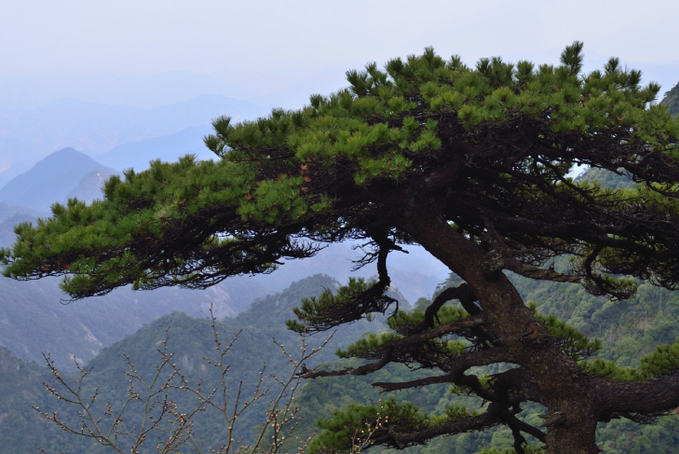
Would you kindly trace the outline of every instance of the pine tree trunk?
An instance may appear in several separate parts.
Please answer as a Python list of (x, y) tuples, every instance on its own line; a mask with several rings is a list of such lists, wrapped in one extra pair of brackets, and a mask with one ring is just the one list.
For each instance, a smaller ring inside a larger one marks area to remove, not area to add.
[[(409, 230), (420, 244), (462, 278), (472, 287), (493, 331), (510, 351), (516, 363), (531, 375), (544, 399), (543, 403), (547, 408), (545, 423), (547, 452), (551, 454), (594, 454), (600, 452), (596, 444), (595, 435), (598, 416), (594, 407), (597, 401), (592, 383), (585, 379), (574, 360), (566, 355), (526, 306), (514, 286), (502, 272), (488, 272), (487, 262), (492, 259), (484, 249), (453, 230), (437, 213), (436, 200), (420, 200), (410, 205), (416, 213), (409, 213)], [(536, 333), (536, 340), (526, 339), (526, 333)]]
[(596, 444), (595, 435), (596, 437), (596, 422), (588, 421), (584, 421), (576, 425), (557, 427), (553, 427), (548, 430), (548, 434), (546, 446), (546, 452), (549, 454), (599, 454), (601, 451)]

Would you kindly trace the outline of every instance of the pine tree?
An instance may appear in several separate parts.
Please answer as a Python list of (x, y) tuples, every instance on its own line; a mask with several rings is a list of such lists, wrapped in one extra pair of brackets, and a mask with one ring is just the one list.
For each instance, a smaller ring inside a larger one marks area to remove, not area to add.
[[(479, 414), (452, 405), (444, 416), (431, 417), (387, 399), (381, 409), (352, 407), (344, 417), (365, 430), (367, 443), (401, 448), (423, 443), (433, 437), (505, 425), (511, 429), (517, 452), (523, 452), (526, 433), (544, 443), (549, 453), (596, 453), (596, 423), (621, 417), (642, 423), (679, 406), (679, 345), (661, 347), (636, 370), (623, 370), (608, 362), (587, 360), (599, 346), (554, 318), (545, 318), (524, 302), (504, 272), (509, 271), (533, 279), (579, 284), (592, 294), (624, 299), (634, 294), (639, 278), (669, 289), (679, 288), (679, 156), (677, 145), (679, 125), (664, 106), (654, 105), (659, 86), (640, 86), (641, 72), (624, 70), (613, 57), (601, 71), (582, 74), (582, 44), (577, 42), (563, 50), (560, 66), (507, 63), (498, 58), (480, 60), (474, 69), (465, 66), (457, 55), (446, 61), (427, 48), (422, 55), (346, 73), (350, 86), (328, 97), (313, 95), (308, 106), (298, 111), (274, 110), (269, 117), (234, 125), (227, 116), (214, 121), (215, 132), (204, 141), (221, 159), (217, 162), (197, 162), (189, 156), (174, 164), (154, 162), (148, 171), (111, 178), (105, 185), (105, 200), (87, 206), (75, 200), (53, 206), (51, 219), (17, 227), (18, 240), (11, 250), (2, 250), (5, 275), (18, 279), (65, 276), (61, 287), (74, 298), (101, 295), (128, 283), (141, 290), (173, 285), (202, 289), (233, 275), (271, 272), (282, 260), (312, 257), (324, 244), (352, 239), (363, 242), (366, 253), (359, 265), (376, 262), (379, 277), (373, 282), (352, 280), (336, 293), (304, 301), (289, 325), (294, 330), (321, 331), (380, 312), (390, 315), (391, 332), (360, 340), (340, 354), (367, 360), (365, 364), (343, 370), (307, 372), (306, 377), (370, 374), (390, 363), (404, 363), (436, 371), (432, 377), (405, 382), (374, 384), (388, 391), (447, 382), (488, 402)], [(414, 243), (423, 246), (462, 280), (443, 290), (423, 311), (401, 313), (386, 292), (390, 284), (387, 256), (404, 252)], [(576, 163), (623, 174), (636, 183), (634, 188), (606, 189), (591, 181), (574, 182), (568, 175)], [(328, 422), (328, 447), (349, 449), (356, 436), (340, 429)], [(529, 401), (545, 406), (542, 424), (529, 424), (517, 416)], [(505, 363), (515, 366), (490, 376), (475, 376), (470, 368)], [(557, 257), (568, 257), (569, 270), (553, 266)]]

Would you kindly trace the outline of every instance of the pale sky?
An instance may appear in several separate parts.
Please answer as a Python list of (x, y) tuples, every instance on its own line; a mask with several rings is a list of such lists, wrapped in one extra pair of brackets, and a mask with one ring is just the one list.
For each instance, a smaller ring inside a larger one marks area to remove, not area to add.
[(242, 98), (263, 96), (281, 89), (305, 90), (341, 89), (344, 71), (375, 60), (381, 65), (391, 58), (420, 52), (430, 45), (444, 58), (457, 53), (470, 65), (479, 58), (499, 55), (512, 62), (523, 57), (538, 63), (557, 63), (560, 51), (575, 40), (584, 41), (587, 68), (598, 66), (609, 56), (617, 56), (631, 67), (644, 70), (644, 81), (661, 81), (666, 92), (679, 80), (679, 50), (676, 27), (679, 16), (679, 2), (667, 0), (569, 0), (461, 1), (279, 0), (223, 1), (211, 0), (104, 0), (26, 1), (0, 0), (0, 79), (56, 75), (56, 80), (71, 75), (96, 79), (103, 74), (149, 77), (171, 71), (186, 71), (216, 79)]

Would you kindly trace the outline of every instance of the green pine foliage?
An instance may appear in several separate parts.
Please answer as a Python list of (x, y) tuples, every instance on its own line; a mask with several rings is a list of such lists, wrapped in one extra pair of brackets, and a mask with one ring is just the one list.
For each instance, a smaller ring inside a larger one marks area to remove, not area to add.
[[(253, 259), (264, 251), (239, 245), (239, 239), (253, 228), (261, 230), (279, 224), (292, 225), (322, 216), (333, 208), (333, 196), (310, 185), (315, 176), (338, 172), (335, 164), (345, 162), (356, 185), (368, 188), (375, 179), (396, 180), (428, 170), (428, 163), (436, 161), (441, 146), (437, 116), (455, 115), (464, 131), (473, 136), (483, 124), (500, 123), (520, 114), (539, 116), (549, 107), (549, 127), (553, 133), (594, 131), (611, 125), (629, 127), (633, 139), (655, 143), (659, 136), (675, 136), (679, 128), (664, 107), (650, 106), (660, 87), (654, 84), (639, 88), (640, 72), (623, 70), (617, 59), (611, 59), (603, 70), (580, 76), (582, 43), (576, 43), (564, 51), (561, 66), (539, 66), (523, 61), (511, 65), (498, 58), (480, 60), (475, 69), (464, 66), (457, 55), (446, 61), (429, 48), (420, 56), (390, 60), (382, 71), (373, 63), (363, 71), (348, 72), (349, 87), (327, 97), (311, 96), (310, 105), (294, 113), (275, 109), (269, 117), (234, 125), (227, 116), (214, 121), (215, 134), (206, 137), (206, 145), (222, 158), (219, 162), (198, 161), (190, 155), (173, 164), (154, 162), (146, 173), (125, 172), (124, 180), (114, 175), (104, 187), (105, 200), (87, 206), (75, 200), (53, 206), (51, 220), (41, 219), (36, 227), (23, 223), (16, 228), (23, 240), (1, 254), (7, 264), (4, 273), (11, 277), (71, 274), (64, 279), (61, 287), (75, 298), (109, 292), (115, 285), (131, 283), (137, 288), (154, 288), (165, 285), (208, 286), (220, 279), (215, 275), (270, 272), (281, 252), (273, 253), (268, 263)], [(178, 237), (186, 243), (199, 245), (192, 256), (174, 252), (169, 242)], [(213, 226), (214, 235), (202, 234), (204, 225)], [(415, 118), (424, 107), (432, 118)], [(147, 259), (132, 250), (131, 245), (146, 252)], [(409, 98), (417, 91), (419, 104)]]
[(349, 404), (345, 411), (336, 410), (331, 419), (319, 419), (317, 423), (320, 429), (324, 430), (320, 436), (314, 439), (309, 450), (310, 454), (325, 452), (329, 449), (336, 451), (342, 451), (346, 445), (346, 439), (352, 439), (352, 449), (371, 445), (370, 437), (379, 431), (387, 430), (395, 425), (405, 425), (415, 431), (425, 430), (432, 427), (432, 423), (410, 402), (398, 403), (394, 398), (390, 398), (377, 405), (368, 406), (353, 404)]

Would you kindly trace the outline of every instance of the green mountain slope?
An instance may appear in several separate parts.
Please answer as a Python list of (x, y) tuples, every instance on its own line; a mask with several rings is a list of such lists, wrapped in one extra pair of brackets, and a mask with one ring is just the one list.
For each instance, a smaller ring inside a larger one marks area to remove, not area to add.
[[(301, 340), (298, 335), (288, 330), (284, 324), (301, 298), (320, 294), (326, 288), (337, 288), (337, 282), (327, 276), (318, 275), (295, 282), (284, 291), (259, 300), (239, 316), (216, 323), (220, 339), (226, 346), (240, 330), (236, 343), (225, 358), (230, 368), (227, 377), (226, 397), (233, 403), (241, 386), (241, 402), (252, 401), (239, 419), (237, 436), (247, 442), (253, 441), (253, 427), (261, 424), (265, 409), (270, 405), (269, 397), (251, 401), (261, 370), (266, 366), (261, 389), (275, 388), (276, 377), (289, 377), (292, 372), (290, 359), (277, 344), (284, 344), (287, 352), (295, 359), (300, 354)], [(168, 349), (175, 354), (173, 360), (190, 383), (201, 382), (204, 389), (219, 387), (220, 375), (218, 370), (205, 362), (204, 357), (217, 361), (211, 323), (208, 318), (195, 318), (176, 312), (161, 317), (99, 352), (86, 366), (93, 372), (84, 383), (84, 389), (91, 391), (97, 385), (99, 395), (94, 410), (101, 413), (105, 411), (104, 404), (109, 401), (114, 408), (121, 408), (128, 390), (129, 379), (122, 371), (129, 369), (125, 355), (129, 356), (141, 376), (152, 377), (160, 360), (159, 350), (169, 332)], [(55, 382), (45, 369), (32, 365), (25, 365), (9, 355), (8, 350), (2, 350), (12, 371), (15, 363), (34, 372), (12, 376), (15, 387), (7, 388), (7, 393), (16, 393), (16, 389), (32, 389), (30, 399), (5, 408), (0, 404), (0, 412), (6, 413), (5, 419), (0, 418), (0, 435), (7, 426), (7, 421), (18, 421), (13, 429), (29, 433), (38, 426), (54, 452), (75, 453), (104, 452), (78, 437), (62, 437), (56, 427), (36, 425), (37, 415), (26, 409), (32, 405), (51, 411), (59, 411), (65, 420), (78, 425), (74, 407), (60, 405), (57, 400), (40, 391), (40, 381)], [(310, 368), (334, 359), (333, 350), (352, 341), (360, 333), (382, 329), (385, 325), (378, 318), (371, 323), (364, 321), (338, 330), (328, 346), (305, 364)], [(195, 427), (207, 446), (218, 447), (226, 436), (223, 421), (213, 410), (199, 414)], [(197, 402), (183, 392), (175, 396), (184, 408), (195, 406)], [(326, 338), (321, 334), (306, 339), (309, 349), (319, 347)], [(22, 452), (28, 445), (18, 438), (4, 452)], [(138, 421), (141, 415), (140, 408), (132, 406), (127, 417), (130, 422)], [(0, 392), (0, 403), (8, 401), (10, 396)], [(63, 374), (72, 384), (76, 379), (75, 375)], [(16, 419), (19, 413), (24, 420)]]
[(634, 183), (631, 179), (624, 175), (620, 175), (608, 170), (596, 168), (590, 168), (577, 178), (578, 182), (593, 181), (597, 182), (603, 186), (615, 189), (632, 188), (634, 187)]
[(121, 289), (106, 296), (65, 304), (59, 300), (63, 297), (55, 279), (27, 282), (19, 282), (8, 279), (0, 279), (0, 344), (10, 349), (17, 357), (42, 364), (41, 352), (50, 352), (59, 366), (67, 370), (75, 369), (71, 359), (75, 357), (87, 362), (103, 348), (110, 345), (165, 314), (175, 311), (184, 311), (194, 316), (206, 317), (212, 304), (218, 317), (234, 316), (248, 306), (251, 301), (266, 294), (266, 290), (255, 278), (236, 277), (203, 292), (170, 288), (152, 292), (133, 292), (128, 289)]
[[(602, 299), (589, 297), (576, 286), (561, 284), (532, 285), (529, 281), (516, 280), (518, 287), (527, 299), (536, 301), (541, 311), (561, 316), (590, 335), (605, 334), (603, 356), (634, 364), (650, 341), (675, 338), (679, 296), (643, 284), (636, 300), (612, 304)], [(169, 350), (175, 352), (174, 360), (190, 382), (195, 383), (202, 379), (206, 389), (217, 386), (219, 377), (214, 368), (204, 363), (203, 356), (216, 360), (210, 321), (204, 318), (192, 318), (180, 313), (173, 313), (156, 320), (102, 351), (87, 364), (92, 370), (90, 386), (99, 385), (100, 402), (110, 401), (114, 407), (122, 405), (128, 383), (123, 372), (127, 367), (124, 354), (128, 354), (142, 376), (151, 376), (160, 358), (158, 352), (169, 326)], [(227, 358), (229, 365), (227, 398), (234, 401), (239, 382), (244, 383), (242, 397), (248, 400), (265, 362), (267, 372), (283, 378), (290, 373), (290, 363), (271, 338), (285, 345), (293, 355), (300, 350), (299, 338), (284, 327), (283, 323), (302, 297), (318, 294), (324, 289), (337, 288), (337, 282), (327, 276), (318, 275), (294, 283), (285, 291), (259, 300), (238, 316), (217, 323), (221, 341), (228, 344), (238, 330), (243, 329)], [(390, 367), (373, 376), (328, 378), (312, 380), (305, 384), (296, 400), (301, 410), (300, 436), (312, 433), (319, 417), (327, 418), (352, 402), (376, 404), (381, 396), (370, 384), (375, 381), (399, 381), (401, 374), (412, 373), (398, 367)], [(598, 440), (605, 452), (645, 452), (651, 446), (662, 446), (668, 453), (679, 446), (679, 423), (675, 417), (660, 419), (655, 425), (639, 426), (620, 420), (601, 427)], [(425, 446), (409, 449), (411, 453), (474, 453), (490, 446), (499, 449), (511, 448), (511, 434), (504, 429), (494, 432), (437, 439)], [(482, 404), (467, 397), (452, 395), (445, 384), (434, 388), (417, 389), (393, 393), (397, 399), (413, 402), (425, 411), (440, 414), (452, 404), (463, 404), (472, 410)], [(361, 322), (345, 327), (334, 335), (332, 345), (322, 351), (307, 367), (337, 367), (332, 351), (339, 346), (345, 347), (363, 332), (383, 329), (384, 324), (379, 321)], [(25, 386), (35, 390), (31, 395), (33, 400), (24, 402), (23, 419), (14, 419), (14, 407), (4, 411), (9, 418), (28, 427), (35, 423), (25, 408), (28, 403), (52, 410), (59, 408), (54, 400), (39, 394), (36, 380), (46, 379), (40, 368), (23, 365), (36, 372), (13, 379), (20, 388)], [(209, 446), (218, 446), (225, 436), (225, 426), (214, 412), (207, 412), (196, 419), (196, 428)], [(238, 434), (246, 442), (252, 440), (252, 428), (260, 424), (263, 410), (270, 404), (266, 398), (252, 404), (240, 419)], [(99, 452), (76, 437), (55, 437), (50, 438), (54, 448), (66, 453)], [(177, 398), (186, 409), (196, 404), (185, 396)], [(540, 409), (525, 409), (528, 418), (536, 418)], [(310, 346), (325, 339), (322, 334), (310, 338)], [(265, 387), (274, 383), (266, 373)], [(131, 421), (140, 414), (134, 410), (129, 417)], [(42, 432), (49, 435), (53, 429), (47, 426)], [(326, 366), (317, 363), (332, 361)], [(0, 402), (7, 399), (0, 393)]]
[(666, 93), (661, 103), (665, 105), (669, 108), (672, 115), (676, 115), (679, 114), (679, 83)]
[(70, 436), (43, 419), (32, 407), (39, 406), (45, 402), (46, 393), (42, 382), (49, 379), (49, 373), (46, 368), (23, 362), (11, 355), (8, 349), (0, 346), (0, 438), (2, 445), (1, 451), (6, 454), (20, 454), (38, 452), (38, 448), (50, 449), (55, 446), (66, 445), (72, 441)]

